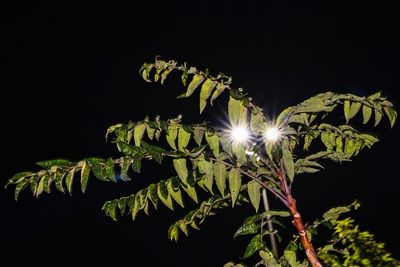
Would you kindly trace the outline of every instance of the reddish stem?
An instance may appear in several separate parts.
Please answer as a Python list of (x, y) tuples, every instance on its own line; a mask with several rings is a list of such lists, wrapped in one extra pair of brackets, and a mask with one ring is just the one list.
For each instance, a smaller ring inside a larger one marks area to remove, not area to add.
[(279, 178), (282, 184), (282, 188), (284, 192), (287, 203), (287, 207), (288, 207), (293, 217), (293, 221), (292, 222), (299, 234), (301, 243), (306, 253), (306, 255), (312, 267), (322, 267), (322, 264), (320, 263), (314, 248), (307, 235), (307, 231), (300, 214), (297, 209), (296, 200), (292, 196), (291, 191), (287, 184), (287, 179), (283, 168), (283, 164), (281, 162), (281, 170), (279, 174)]

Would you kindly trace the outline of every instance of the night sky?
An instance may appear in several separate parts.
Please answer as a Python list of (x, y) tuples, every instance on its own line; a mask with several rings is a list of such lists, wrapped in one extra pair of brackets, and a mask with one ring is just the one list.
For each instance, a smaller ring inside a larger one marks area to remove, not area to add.
[[(289, 105), (294, 105), (320, 92), (329, 91), (367, 95), (380, 90), (398, 107), (400, 102), (398, 11), (394, 6), (374, 3), (349, 6), (345, 4), (266, 3), (262, 1), (246, 1), (242, 3), (197, 1), (196, 3), (167, 1), (156, 3), (152, 1), (134, 1), (129, 5), (111, 2), (87, 4), (17, 3), (0, 6), (1, 34), (1, 136), (0, 200), (1, 232), (0, 266), (11, 260), (17, 265), (31, 261), (33, 265), (52, 266), (56, 264), (110, 266), (221, 266), (230, 259), (237, 260), (244, 252), (247, 238), (232, 239), (234, 232), (252, 211), (250, 206), (225, 210), (207, 221), (200, 232), (193, 230), (188, 238), (183, 237), (177, 244), (167, 241), (168, 226), (194, 206), (187, 200), (188, 210), (179, 209), (174, 213), (163, 207), (147, 216), (143, 212), (134, 223), (128, 216), (115, 223), (100, 210), (105, 201), (133, 193), (152, 182), (169, 177), (174, 172), (170, 165), (159, 167), (155, 162), (145, 162), (141, 174), (136, 174), (130, 183), (104, 183), (96, 179), (89, 180), (87, 193), (82, 194), (77, 183), (72, 198), (55, 190), (35, 200), (28, 189), (22, 193), (19, 202), (14, 203), (13, 188), (3, 189), (7, 179), (20, 170), (38, 170), (34, 162), (60, 157), (75, 160), (92, 156), (118, 156), (116, 148), (103, 140), (107, 127), (115, 123), (143, 119), (146, 114), (168, 118), (181, 113), (185, 122), (201, 122), (205, 120), (218, 124), (226, 120), (223, 100), (203, 115), (198, 115), (198, 96), (187, 99), (175, 99), (184, 89), (175, 75), (163, 85), (146, 83), (138, 74), (141, 63), (154, 60), (156, 54), (165, 59), (174, 59), (202, 69), (208, 68), (214, 74), (221, 72), (233, 76), (233, 87), (243, 87), (270, 117)], [(350, 163), (338, 164), (326, 162), (324, 172), (297, 177), (293, 191), (305, 221), (312, 221), (332, 206), (346, 204), (358, 198), (363, 206), (353, 214), (363, 229), (373, 232), (400, 259), (400, 233), (396, 219), (400, 193), (398, 176), (399, 124), (390, 129), (386, 116), (379, 127), (365, 129), (377, 134), (381, 141), (370, 150), (365, 150)], [(283, 207), (272, 199), (273, 209)], [(353, 120), (362, 121), (361, 115)]]

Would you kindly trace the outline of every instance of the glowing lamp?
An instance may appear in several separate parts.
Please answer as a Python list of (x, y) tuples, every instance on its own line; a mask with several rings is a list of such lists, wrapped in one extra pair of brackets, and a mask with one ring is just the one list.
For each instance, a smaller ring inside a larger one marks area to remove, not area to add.
[(274, 127), (269, 127), (266, 131), (264, 135), (267, 140), (267, 141), (274, 142), (275, 142), (280, 138), (281, 134), (278, 128)]
[(231, 136), (232, 140), (238, 142), (243, 143), (247, 141), (248, 141), (249, 137), (249, 133), (247, 129), (244, 127), (240, 126), (236, 126), (232, 128), (231, 132)]

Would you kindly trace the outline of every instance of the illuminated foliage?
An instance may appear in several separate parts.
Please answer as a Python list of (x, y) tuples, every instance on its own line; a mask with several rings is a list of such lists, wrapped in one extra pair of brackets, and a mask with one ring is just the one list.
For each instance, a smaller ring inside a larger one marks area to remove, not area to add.
[[(159, 164), (170, 162), (177, 174), (153, 183), (131, 195), (108, 201), (103, 205), (103, 211), (114, 220), (128, 213), (134, 220), (141, 211), (148, 214), (151, 208), (157, 209), (161, 204), (172, 210), (178, 205), (184, 208), (186, 199), (192, 199), (198, 206), (170, 227), (168, 233), (169, 239), (177, 241), (182, 233), (188, 235), (191, 229), (198, 229), (207, 217), (215, 214), (221, 209), (249, 203), (254, 207), (255, 215), (247, 219), (234, 236), (253, 235), (242, 259), (252, 257), (257, 251), (262, 259), (260, 263), (269, 266), (321, 266), (315, 250), (311, 242), (312, 227), (305, 227), (292, 194), (292, 184), (297, 174), (318, 172), (324, 167), (320, 164), (324, 159), (339, 162), (349, 161), (366, 148), (370, 148), (379, 140), (373, 134), (357, 130), (347, 123), (361, 112), (364, 125), (373, 120), (374, 127), (378, 125), (383, 117), (387, 118), (392, 127), (398, 116), (392, 105), (380, 92), (367, 97), (329, 92), (319, 94), (282, 111), (275, 121), (268, 120), (263, 111), (243, 90), (231, 87), (232, 79), (223, 73), (213, 76), (207, 71), (201, 71), (172, 60), (166, 61), (156, 58), (155, 62), (143, 64), (139, 72), (145, 81), (163, 83), (168, 76), (174, 72), (180, 75), (182, 83), (186, 88), (177, 98), (187, 98), (199, 91), (199, 109), (200, 113), (223, 93), (230, 94), (227, 106), (231, 129), (225, 129), (206, 123), (185, 123), (180, 115), (175, 118), (165, 119), (158, 116), (154, 118), (146, 117), (140, 121), (116, 124), (109, 127), (106, 133), (106, 139), (111, 141), (122, 155), (117, 158), (87, 158), (76, 162), (62, 159), (38, 162), (39, 171), (18, 173), (10, 179), (7, 185), (15, 185), (15, 200), (24, 189), (29, 186), (34, 196), (39, 197), (43, 192), (50, 193), (53, 185), (60, 191), (72, 194), (73, 183), (79, 180), (82, 192), (86, 191), (90, 177), (106, 182), (131, 181), (132, 172), (141, 172), (142, 160), (153, 160)], [(264, 226), (268, 223), (280, 224), (279, 218), (291, 215), (298, 234), (290, 243), (281, 258), (273, 257), (265, 239), (266, 235), (277, 235), (277, 231), (269, 232)], [(286, 210), (260, 212), (261, 192), (265, 189), (281, 202)], [(337, 125), (329, 121), (332, 112), (344, 112), (345, 123)], [(370, 246), (376, 252), (370, 262), (389, 259), (379, 250), (380, 244)], [(308, 261), (298, 262), (296, 248), (303, 247)], [(340, 242), (356, 253), (356, 249), (347, 237), (343, 237)], [(198, 192), (200, 188), (209, 194), (209, 199), (200, 199)], [(343, 222), (336, 224), (338, 234), (348, 231), (343, 229)], [(342, 256), (345, 262), (351, 257), (352, 262), (358, 260), (353, 256)], [(357, 233), (355, 237), (361, 240), (365, 234)], [(227, 266), (241, 266), (230, 262)], [(332, 223), (332, 218), (325, 220)]]

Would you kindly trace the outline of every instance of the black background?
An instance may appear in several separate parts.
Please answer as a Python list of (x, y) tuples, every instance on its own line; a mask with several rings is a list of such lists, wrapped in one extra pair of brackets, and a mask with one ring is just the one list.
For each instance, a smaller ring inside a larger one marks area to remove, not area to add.
[[(103, 266), (219, 266), (231, 259), (237, 259), (243, 252), (247, 239), (231, 240), (234, 231), (251, 211), (250, 207), (224, 211), (204, 224), (201, 231), (192, 231), (190, 238), (182, 238), (177, 245), (167, 240), (166, 232), (170, 224), (185, 212), (178, 208), (176, 214), (162, 208), (148, 217), (141, 214), (135, 223), (125, 216), (116, 224), (99, 211), (104, 201), (132, 193), (149, 183), (173, 174), (171, 168), (145, 162), (141, 175), (136, 175), (133, 182), (112, 184), (90, 179), (87, 193), (83, 195), (76, 186), (73, 198), (57, 192), (33, 200), (28, 189), (22, 193), (20, 202), (13, 202), (13, 189), (3, 190), (8, 177), (21, 170), (36, 169), (34, 162), (54, 158), (77, 160), (83, 157), (117, 155), (113, 145), (104, 143), (104, 132), (113, 123), (143, 119), (146, 114), (172, 117), (182, 112), (185, 121), (223, 120), (225, 116), (220, 102), (219, 108), (209, 109), (204, 116), (197, 115), (197, 97), (187, 100), (174, 100), (184, 90), (176, 77), (168, 80), (164, 86), (144, 82), (137, 72), (141, 64), (159, 55), (166, 59), (172, 58), (216, 73), (220, 71), (233, 76), (235, 87), (244, 87), (270, 116), (319, 92), (328, 90), (366, 95), (381, 90), (397, 107), (399, 103), (399, 63), (398, 16), (396, 6), (387, 4), (303, 4), (289, 2), (271, 3), (252, 1), (237, 3), (229, 1), (188, 3), (165, 1), (161, 3), (132, 1), (130, 5), (118, 3), (14, 3), (1, 6), (1, 95), (0, 99), (1, 139), (0, 207), (1, 229), (0, 265), (12, 260), (17, 265), (27, 262), (49, 266), (56, 264), (93, 264)], [(374, 130), (382, 140), (370, 151), (363, 151), (353, 162), (340, 165), (326, 162), (326, 172), (297, 178), (294, 190), (301, 211), (306, 220), (313, 220), (331, 206), (349, 203), (357, 197), (364, 205), (354, 214), (363, 229), (372, 231), (378, 240), (384, 241), (395, 256), (400, 257), (399, 233), (397, 220), (399, 187), (397, 154), (400, 148), (398, 124), (391, 130), (385, 117), (382, 124)], [(272, 202), (274, 208), (282, 208), (278, 203)]]

